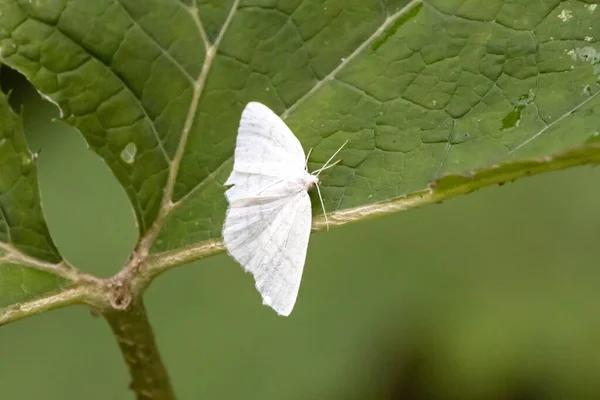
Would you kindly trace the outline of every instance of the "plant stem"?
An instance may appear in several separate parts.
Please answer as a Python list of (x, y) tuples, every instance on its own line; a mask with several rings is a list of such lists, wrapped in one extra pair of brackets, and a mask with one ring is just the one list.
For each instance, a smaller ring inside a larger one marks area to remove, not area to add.
[(75, 304), (85, 304), (86, 297), (90, 290), (85, 284), (64, 289), (60, 292), (41, 297), (25, 302), (12, 305), (0, 310), (0, 326), (31, 316), (41, 313)]
[(137, 400), (172, 400), (176, 399), (167, 371), (161, 359), (143, 302), (140, 297), (131, 303), (126, 311), (110, 311), (103, 314), (110, 326), (117, 340), (125, 361), (128, 366), (132, 380), (130, 387), (136, 394)]

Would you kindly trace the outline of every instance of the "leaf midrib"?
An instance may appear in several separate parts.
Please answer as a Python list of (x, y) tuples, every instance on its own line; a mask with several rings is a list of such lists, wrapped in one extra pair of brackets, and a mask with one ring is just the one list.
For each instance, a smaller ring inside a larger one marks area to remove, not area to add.
[[(172, 201), (174, 189), (177, 179), (178, 173), (185, 151), (188, 138), (195, 119), (199, 101), (202, 95), (208, 75), (218, 51), (220, 44), (238, 9), (240, 0), (234, 0), (227, 17), (214, 43), (207, 47), (205, 44), (205, 57), (199, 77), (194, 81), (192, 99), (190, 103), (176, 152), (170, 165), (168, 178), (164, 190), (160, 208), (158, 215), (153, 225), (140, 240), (139, 245), (136, 251), (144, 257), (148, 254), (150, 248), (153, 244), (163, 227), (172, 211), (176, 208), (176, 203)], [(206, 36), (199, 14), (194, 19), (196, 23), (203, 40)]]

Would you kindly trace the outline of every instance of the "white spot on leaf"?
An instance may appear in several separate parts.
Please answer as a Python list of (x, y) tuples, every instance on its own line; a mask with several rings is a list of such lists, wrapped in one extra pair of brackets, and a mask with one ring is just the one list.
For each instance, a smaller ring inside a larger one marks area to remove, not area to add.
[(558, 14), (558, 18), (564, 22), (565, 22), (569, 20), (573, 17), (572, 11), (571, 10), (563, 9), (559, 15)]
[(121, 159), (127, 164), (131, 164), (135, 161), (135, 157), (137, 152), (137, 148), (134, 142), (129, 142), (122, 151), (120, 155)]
[(586, 47), (570, 50), (567, 54), (574, 60), (579, 60), (583, 62), (587, 62), (591, 64), (593, 68), (593, 74), (600, 78), (600, 52), (594, 48), (590, 46)]

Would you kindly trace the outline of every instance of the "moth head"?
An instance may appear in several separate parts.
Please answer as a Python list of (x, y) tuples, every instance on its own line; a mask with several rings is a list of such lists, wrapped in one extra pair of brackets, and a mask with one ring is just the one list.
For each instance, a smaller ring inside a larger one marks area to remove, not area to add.
[(315, 175), (311, 174), (307, 174), (305, 181), (305, 182), (307, 189), (319, 184), (320, 183), (319, 178)]

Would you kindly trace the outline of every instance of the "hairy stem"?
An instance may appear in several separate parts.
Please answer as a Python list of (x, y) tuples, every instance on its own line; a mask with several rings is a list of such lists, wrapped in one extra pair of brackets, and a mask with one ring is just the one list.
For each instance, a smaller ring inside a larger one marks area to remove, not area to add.
[(31, 316), (35, 315), (55, 309), (77, 304), (84, 304), (89, 290), (87, 286), (80, 285), (65, 289), (59, 292), (25, 302), (12, 305), (5, 308), (0, 311), (0, 326)]
[(135, 392), (137, 400), (176, 400), (175, 394), (165, 367), (161, 359), (144, 305), (141, 298), (134, 300), (125, 311), (111, 311), (104, 314), (118, 342), (125, 361), (128, 366), (132, 381), (129, 387)]

